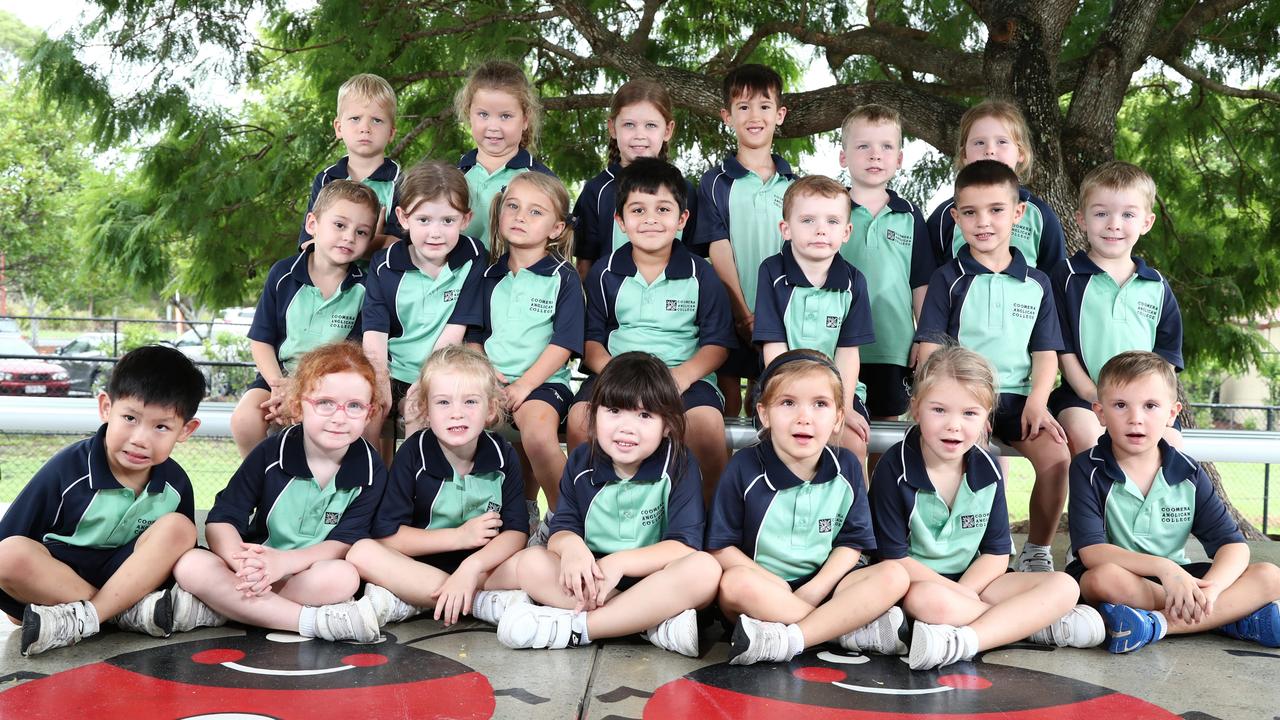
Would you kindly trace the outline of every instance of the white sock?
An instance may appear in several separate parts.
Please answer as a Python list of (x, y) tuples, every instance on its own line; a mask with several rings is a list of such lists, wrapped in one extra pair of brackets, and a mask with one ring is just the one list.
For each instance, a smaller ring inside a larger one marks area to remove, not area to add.
[(1025, 554), (1037, 552), (1051, 553), (1051, 546), (1045, 545), (1039, 545), (1028, 542), (1025, 542), (1022, 548), (1022, 553)]
[(577, 645), (585, 645), (591, 642), (588, 632), (587, 625), (587, 617), (585, 612), (579, 612), (574, 614), (571, 620), (571, 631), (578, 634), (578, 640)]
[(1152, 611), (1151, 614), (1156, 618), (1158, 627), (1156, 636), (1153, 640), (1161, 640), (1166, 636), (1169, 624), (1167, 619), (1161, 611)]
[(963, 653), (960, 660), (965, 661), (972, 660), (979, 650), (978, 643), (978, 639), (974, 630), (969, 626), (962, 626), (957, 628), (957, 635), (963, 647)]
[(298, 631), (301, 636), (311, 638), (317, 637), (315, 628), (317, 613), (317, 608), (313, 606), (303, 606), (298, 621), (299, 626)]
[(91, 601), (82, 601), (81, 604), (85, 618), (85, 628), (84, 637), (98, 633), (100, 629), (100, 621), (96, 608)]
[(788, 651), (792, 658), (803, 652), (805, 648), (805, 642), (803, 634), (798, 625), (793, 623), (786, 626), (788, 643)]

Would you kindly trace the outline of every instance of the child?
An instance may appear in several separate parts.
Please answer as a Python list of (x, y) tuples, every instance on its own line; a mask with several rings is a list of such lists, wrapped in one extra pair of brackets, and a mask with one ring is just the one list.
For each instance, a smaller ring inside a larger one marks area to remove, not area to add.
[(522, 593), (501, 591), (519, 586), (512, 556), (523, 548), (527, 538), (522, 498), (524, 488), (519, 464), (509, 443), (485, 430), (500, 420), (503, 389), (494, 370), (482, 354), (456, 344), (437, 350), (426, 362), (417, 388), (427, 415), (426, 427), (405, 440), (394, 463), (388, 489), (373, 522), (371, 539), (358, 540), (346, 557), (367, 581), (364, 596), (377, 613), (379, 624), (402, 621), (427, 608), (435, 608), (434, 618), (451, 626), (464, 612), (495, 625), (506, 603), (525, 600)]
[(185, 441), (201, 424), (194, 416), (206, 389), (203, 377), (190, 360), (173, 348), (147, 345), (127, 353), (114, 367), (106, 392), (98, 396), (99, 415), (104, 423), (93, 437), (68, 445), (39, 469), (0, 520), (0, 606), (12, 622), (22, 624), (21, 653), (26, 656), (69, 645), (97, 633), (101, 622), (110, 619), (123, 629), (165, 638), (173, 629), (170, 595), (164, 587), (178, 558), (196, 543), (193, 490), (186, 474), (169, 456), (176, 443)]
[(738, 151), (704, 173), (698, 189), (698, 204), (702, 217), (692, 243), (705, 248), (717, 275), (727, 291), (736, 331), (743, 345), (732, 351), (720, 371), (719, 387), (724, 397), (724, 414), (732, 418), (741, 413), (741, 378), (751, 381), (760, 373), (760, 356), (752, 344), (758, 273), (762, 261), (780, 251), (783, 240), (779, 231), (783, 194), (795, 177), (788, 162), (771, 152), (775, 131), (785, 118), (787, 109), (781, 105), (782, 79), (775, 71), (763, 65), (749, 64), (732, 69), (723, 80), (721, 119), (735, 134)]
[(520, 431), (519, 449), (526, 480), (526, 505), (535, 539), (545, 545), (547, 535), (545, 522), (540, 523), (537, 499), (539, 487), (546, 496), (548, 508), (556, 507), (558, 483), (566, 462), (557, 431), (567, 415), (573, 394), (569, 386), (570, 375), (567, 363), (583, 352), (584, 304), (581, 282), (568, 261), (575, 233), (567, 224), (569, 195), (558, 179), (538, 173), (527, 173), (514, 177), (492, 208), (493, 255), (498, 260), (485, 271), (480, 290), (483, 322), (469, 331), (467, 341), (482, 348), (506, 385), (501, 403)]
[(398, 205), (396, 187), (400, 175), (399, 164), (385, 156), (386, 148), (394, 136), (397, 101), (394, 91), (388, 82), (380, 76), (365, 73), (355, 75), (342, 84), (338, 92), (337, 115), (333, 122), (335, 137), (343, 142), (347, 152), (338, 162), (317, 174), (313, 181), (308, 204), (298, 242), (301, 249), (312, 241), (315, 230), (308, 225), (321, 189), (333, 181), (347, 179), (365, 184), (375, 192), (380, 205), (375, 232), (369, 248), (376, 251), (404, 236), (404, 231), (391, 209)]
[[(615, 213), (630, 241), (594, 265), (586, 283), (587, 324), (583, 366), (592, 373), (601, 373), (613, 356), (633, 349), (654, 353), (667, 364), (681, 394), (689, 430), (682, 439), (699, 463), (706, 501), (727, 461), (722, 399), (714, 384), (714, 373), (734, 344), (726, 293), (705, 260), (697, 257), (674, 238), (687, 218), (684, 178), (676, 168), (658, 159), (644, 158), (635, 161), (621, 173)], [(569, 450), (585, 442), (589, 432), (587, 406), (594, 378), (587, 378), (574, 399), (567, 425)]]
[(530, 170), (554, 176), (552, 171), (534, 157), (541, 119), (541, 105), (535, 90), (520, 67), (508, 61), (490, 60), (475, 68), (455, 98), (455, 111), (460, 122), (468, 127), (477, 148), (460, 157), (457, 166), (464, 173), (470, 192), (470, 205), (475, 211), (466, 227), (465, 234), (475, 238), (487, 248), (489, 244), (489, 209), (495, 195), (515, 176)]
[[(850, 199), (842, 185), (824, 176), (816, 175), (798, 179), (784, 194), (782, 233), (785, 240), (781, 253), (768, 258), (760, 265), (755, 325), (753, 339), (760, 344), (766, 364), (788, 349), (812, 349), (833, 357), (842, 377), (858, 378), (859, 346), (874, 341), (866, 278), (838, 254), (850, 231)], [(844, 411), (844, 433), (837, 433), (841, 443), (865, 463), (869, 438), (869, 419), (862, 400), (868, 390), (859, 383), (849, 383), (841, 400)]]
[[(962, 117), (959, 132), (960, 141), (955, 154), (955, 163), (958, 170), (977, 160), (996, 160), (1013, 169), (1019, 178), (1028, 178), (1031, 173), (1033, 158), (1029, 128), (1020, 110), (1012, 103), (996, 100), (987, 100), (969, 109)], [(1026, 208), (1012, 232), (1012, 245), (1020, 251), (1028, 264), (1046, 273), (1053, 269), (1065, 256), (1065, 239), (1059, 218), (1046, 202), (1019, 184), (1019, 200)], [(929, 236), (933, 242), (937, 264), (941, 265), (954, 258), (966, 241), (953, 217), (956, 197), (936, 207), (927, 222)]]
[[(644, 79), (635, 79), (621, 85), (613, 96), (607, 126), (610, 137), (607, 168), (586, 183), (574, 206), (575, 253), (580, 277), (585, 279), (593, 263), (602, 256), (606, 256), (629, 241), (622, 229), (614, 220), (613, 210), (616, 204), (617, 178), (622, 169), (639, 157), (655, 157), (668, 161), (668, 144), (676, 130), (670, 95), (660, 83)], [(695, 194), (689, 184), (690, 216), (684, 228), (676, 237), (695, 237)]]
[(981, 355), (955, 345), (936, 350), (917, 368), (911, 410), (917, 424), (884, 455), (873, 476), (870, 493), (879, 559), (905, 567), (912, 581), (903, 601), (903, 610), (915, 619), (908, 662), (913, 670), (929, 669), (971, 659), (979, 652), (1030, 637), (1033, 643), (1092, 648), (1105, 638), (1101, 616), (1086, 604), (1073, 608), (1080, 591), (1065, 573), (1006, 573), (1011, 544), (1003, 478), (997, 460), (984, 449), (987, 422), (996, 397), (995, 371)]
[[(400, 241), (374, 255), (362, 313), (364, 350), (379, 374), (375, 389), (380, 411), (368, 424), (368, 439), (378, 438), (384, 421), (399, 415), (407, 417), (406, 434), (413, 434), (418, 413), (406, 411), (400, 404), (419, 375), (424, 361), (436, 348), (462, 342), (467, 326), (481, 322), (479, 295), (480, 279), (485, 267), (484, 248), (477, 240), (459, 233), (472, 217), (467, 182), (460, 171), (444, 163), (427, 161), (410, 168), (400, 188), (401, 203), (395, 212), (409, 234), (409, 241)], [(393, 457), (394, 443), (384, 445), (382, 457)]]
[(717, 489), (708, 522), (707, 547), (723, 568), (719, 592), (720, 608), (736, 622), (731, 641), (731, 664), (788, 661), (808, 647), (834, 639), (847, 649), (901, 654), (897, 632), (904, 619), (893, 607), (907, 589), (907, 574), (901, 567), (886, 564), (855, 569), (862, 552), (876, 549), (862, 472), (852, 453), (827, 445), (833, 433), (844, 422), (841, 398), (846, 397), (837, 367), (823, 354), (810, 350), (790, 350), (776, 357), (763, 372), (757, 414), (763, 426), (760, 444), (735, 454)]
[(1030, 461), (1037, 475), (1031, 496), (1029, 537), (1016, 561), (1018, 571), (1053, 571), (1050, 547), (1066, 497), (1066, 473), (1070, 460), (1063, 433), (1046, 406), (1057, 372), (1057, 352), (1063, 348), (1047, 276), (1029, 265), (1019, 250), (1010, 246), (1010, 236), (1026, 205), (1019, 201), (1018, 178), (1009, 167), (995, 160), (979, 160), (964, 167), (956, 178), (956, 198), (951, 213), (968, 244), (933, 274), (922, 309), (916, 339), (920, 344), (917, 361), (922, 363), (946, 335), (982, 355), (997, 368), (1000, 392), (993, 411), (993, 435), (1009, 444)]
[[(1080, 207), (1074, 218), (1087, 236), (1089, 248), (1060, 263), (1050, 273), (1066, 351), (1060, 354), (1063, 382), (1050, 396), (1049, 407), (1064, 428), (1073, 455), (1092, 448), (1103, 431), (1091, 406), (1097, 400), (1096, 375), (1108, 359), (1125, 350), (1152, 350), (1178, 370), (1182, 370), (1182, 326), (1178, 304), (1165, 277), (1130, 254), (1138, 239), (1150, 230), (1154, 222), (1155, 185), (1148, 173), (1130, 163), (1108, 162), (1092, 170), (1080, 184)], [(1165, 430), (1165, 438), (1177, 448), (1182, 443), (1175, 425)]]
[(902, 162), (902, 133), (899, 112), (885, 106), (871, 104), (854, 109), (842, 122), (841, 165), (849, 169), (852, 231), (849, 241), (842, 246), (841, 255), (860, 271), (867, 282), (875, 340), (859, 348), (859, 389), (865, 388), (866, 409), (873, 420), (896, 420), (908, 407), (907, 383), (910, 371), (915, 323), (932, 272), (936, 269), (923, 216), (916, 207), (887, 187)]
[(573, 450), (561, 482), (559, 499), (547, 547), (531, 547), (520, 556), (518, 571), (521, 588), (542, 605), (518, 604), (509, 606), (498, 625), (498, 641), (511, 648), (544, 647), (554, 649), (587, 645), (590, 641), (641, 632), (655, 646), (692, 657), (698, 656), (697, 609), (707, 606), (715, 596), (720, 567), (701, 549), (703, 533), (703, 509), (699, 471), (681, 443), (686, 423), (680, 394), (662, 360), (644, 352), (627, 352), (614, 357), (599, 377), (591, 397), (589, 416), (589, 443)]
[(287, 401), (290, 414), (301, 422), (264, 441), (251, 452), (216, 498), (205, 523), (209, 549), (197, 548), (184, 554), (173, 571), (179, 586), (174, 589), (174, 630), (187, 630), (232, 619), (249, 625), (296, 632), (305, 637), (372, 642), (380, 635), (372, 605), (350, 601), (361, 580), (355, 567), (343, 559), (352, 543), (369, 536), (371, 522), (386, 485), (386, 469), (374, 448), (361, 437), (374, 405), (374, 370), (357, 344), (342, 342), (317, 347), (300, 358)]
[[(1106, 621), (1109, 652), (1120, 653), (1136, 650), (1167, 635), (1212, 630), (1269, 647), (1280, 647), (1280, 570), (1269, 563), (1249, 563), (1250, 550), (1204, 471), (1195, 461), (1169, 445), (1161, 436), (1179, 412), (1174, 373), (1166, 358), (1151, 352), (1130, 351), (1117, 354), (1102, 367), (1097, 382), (1099, 400), (1092, 405), (1106, 431), (1095, 447), (1077, 456), (1071, 466), (1070, 528), (1073, 559), (1066, 571), (1078, 578), (1084, 601), (1098, 604)], [(1194, 534), (1213, 562), (1189, 563), (1183, 550), (1189, 535)]]
[(347, 338), (359, 341), (362, 333), (360, 316), (365, 294), (365, 274), (354, 261), (362, 257), (374, 233), (380, 209), (378, 197), (368, 186), (348, 180), (337, 180), (324, 186), (318, 193), (305, 223), (314, 240), (301, 254), (280, 260), (270, 269), (249, 330), (250, 347), (259, 373), (238, 403), (231, 417), (232, 432), (242, 458), (265, 438), (271, 422), (283, 424), (280, 410), (286, 391), (286, 371), (291, 371), (300, 355), (321, 344)]

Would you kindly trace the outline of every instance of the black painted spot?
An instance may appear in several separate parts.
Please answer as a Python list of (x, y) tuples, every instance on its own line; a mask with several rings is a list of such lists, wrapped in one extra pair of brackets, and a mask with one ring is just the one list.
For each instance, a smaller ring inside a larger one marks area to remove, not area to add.
[(597, 699), (601, 700), (607, 703), (613, 703), (621, 701), (631, 697), (647, 698), (652, 697), (653, 693), (626, 686), (618, 686), (620, 687), (606, 693), (596, 695)]
[(534, 694), (522, 688), (508, 688), (510, 689), (494, 690), (495, 697), (506, 696), (510, 697), (526, 704), (535, 705), (549, 702), (550, 698), (545, 698)]

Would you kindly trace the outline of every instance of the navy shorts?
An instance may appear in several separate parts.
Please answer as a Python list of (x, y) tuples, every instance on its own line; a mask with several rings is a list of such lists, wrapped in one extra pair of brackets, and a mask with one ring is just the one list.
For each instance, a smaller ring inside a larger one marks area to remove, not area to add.
[(870, 423), (871, 417), (866, 406), (862, 401), (862, 400), (855, 395), (852, 402), (852, 411), (860, 415)]
[(992, 421), (993, 435), (1000, 440), (1006, 443), (1022, 441), (1022, 433), (1021, 420), (1027, 399), (1027, 396), (1011, 393), (1000, 393), (997, 399)]
[[(1194, 562), (1181, 565), (1182, 569), (1192, 576), (1198, 579), (1202, 579), (1207, 573), (1212, 566), (1212, 562)], [(1071, 561), (1063, 570), (1079, 583), (1087, 569), (1077, 557)], [(1160, 585), (1160, 581), (1157, 577), (1143, 576), (1148, 580)]]
[(898, 417), (905, 413), (909, 406), (909, 395), (908, 388), (911, 376), (911, 370), (904, 366), (890, 364), (864, 363), (859, 368), (859, 380), (866, 385), (866, 408), (873, 417)]
[(415, 556), (413, 560), (428, 565), (449, 574), (453, 574), (464, 560), (472, 554), (475, 550), (460, 550), (427, 555)]
[[(688, 388), (681, 396), (685, 412), (704, 406), (711, 407), (719, 412), (724, 410), (724, 399), (717, 388), (712, 384), (704, 379), (700, 379)], [(590, 402), (592, 390), (598, 376), (591, 374), (582, 384), (578, 392), (573, 399), (573, 403), (584, 402)]]
[[(103, 549), (81, 547), (55, 541), (44, 542), (44, 546), (55, 559), (70, 567), (77, 575), (94, 587), (100, 589), (107, 581), (133, 553), (136, 539), (120, 547)], [(0, 609), (12, 617), (21, 619), (26, 603), (20, 602), (0, 590)], [(169, 578), (160, 587), (165, 587), (172, 582)]]
[(396, 419), (403, 416), (400, 410), (401, 402), (406, 396), (412, 384), (408, 383), (393, 378), (390, 380), (391, 388), (391, 406), (388, 410), (388, 419)]
[[(1064, 382), (1051, 392), (1048, 401), (1048, 408), (1056, 419), (1067, 408), (1080, 408), (1093, 413), (1092, 403), (1080, 398), (1068, 382)], [(1174, 417), (1173, 429), (1181, 431), (1182, 427), (1180, 418)]]
[(246, 390), (259, 389), (271, 392), (271, 388), (270, 386), (260, 373), (257, 373), (254, 379), (246, 389)]
[(728, 349), (728, 357), (716, 372), (720, 375), (757, 380), (763, 368), (762, 356), (758, 347), (752, 346), (745, 347), (741, 345)]
[[(549, 405), (556, 411), (559, 422), (563, 423), (567, 416), (570, 407), (575, 397), (567, 385), (560, 383), (544, 383), (527, 394), (525, 401), (536, 400), (541, 401)], [(517, 426), (513, 417), (512, 426)]]

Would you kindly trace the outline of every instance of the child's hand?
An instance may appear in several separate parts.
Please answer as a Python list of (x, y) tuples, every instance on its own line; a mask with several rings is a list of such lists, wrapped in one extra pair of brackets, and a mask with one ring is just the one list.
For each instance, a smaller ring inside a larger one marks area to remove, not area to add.
[(375, 384), (376, 391), (374, 400), (378, 408), (386, 410), (389, 416), (392, 405), (392, 396), (390, 388), (390, 380), (385, 379)]
[(794, 591), (794, 596), (812, 606), (816, 608), (821, 605), (827, 594), (823, 589), (815, 586), (813, 580), (810, 581), (801, 586)]
[(687, 373), (683, 365), (679, 365), (670, 369), (671, 375), (677, 386), (679, 393), (682, 394), (699, 378), (690, 378), (686, 377)]
[(859, 413), (851, 410), (847, 410), (845, 415), (845, 419), (844, 423), (846, 427), (860, 438), (865, 443), (869, 444), (869, 434), (870, 430), (868, 421)]
[(529, 387), (521, 381), (517, 381), (506, 386), (504, 390), (504, 406), (507, 411), (513, 413), (522, 405), (533, 388)]
[(752, 337), (754, 329), (754, 313), (748, 313), (742, 317), (735, 319), (735, 329), (740, 337), (749, 344), (752, 342)]
[(461, 615), (470, 613), (473, 598), (479, 584), (478, 574), (461, 566), (432, 594), (435, 605), (434, 618), (447, 626), (457, 623)]
[[(420, 417), (424, 414), (418, 400), (418, 382), (415, 381), (407, 390), (403, 400), (402, 415), (408, 421), (412, 421)], [(390, 403), (390, 398), (388, 394), (387, 402)]]
[(918, 355), (920, 344), (917, 342), (913, 342), (910, 349), (907, 367), (913, 370), (917, 367)]
[(1186, 623), (1196, 622), (1203, 611), (1205, 596), (1201, 587), (1202, 581), (1196, 579), (1175, 563), (1170, 562), (1171, 567), (1159, 576), (1166, 595), (1164, 611), (1168, 616)]
[(574, 596), (576, 600), (574, 612), (595, 610), (598, 605), (597, 593), (600, 581), (604, 579), (604, 575), (594, 557), (584, 544), (581, 548), (572, 549), (564, 554), (561, 559), (561, 567), (560, 582), (565, 592)]
[(1066, 439), (1065, 433), (1060, 425), (1052, 415), (1044, 403), (1032, 400), (1029, 398), (1025, 404), (1021, 419), (1022, 433), (1022, 439), (1028, 441), (1036, 439), (1042, 431), (1047, 432), (1057, 443), (1062, 444)]
[(596, 594), (597, 606), (603, 605), (622, 579), (623, 575), (621, 569), (617, 568), (615, 563), (609, 563), (609, 556), (601, 559), (596, 564), (603, 576), (596, 583)]
[(1215, 604), (1223, 589), (1219, 583), (1201, 579), (1198, 582), (1204, 596), (1205, 600), (1202, 610), (1204, 616), (1212, 615)]
[(285, 575), (280, 551), (259, 544), (249, 543), (241, 543), (241, 550), (232, 554), (232, 558), (241, 561), (241, 569), (235, 574), (239, 582), (234, 588), (243, 593), (245, 597), (260, 597), (270, 592), (273, 584)]
[(502, 519), (498, 512), (490, 511), (469, 520), (457, 529), (460, 539), (461, 545), (460, 549), (464, 550), (482, 547), (495, 537), (501, 531)]

